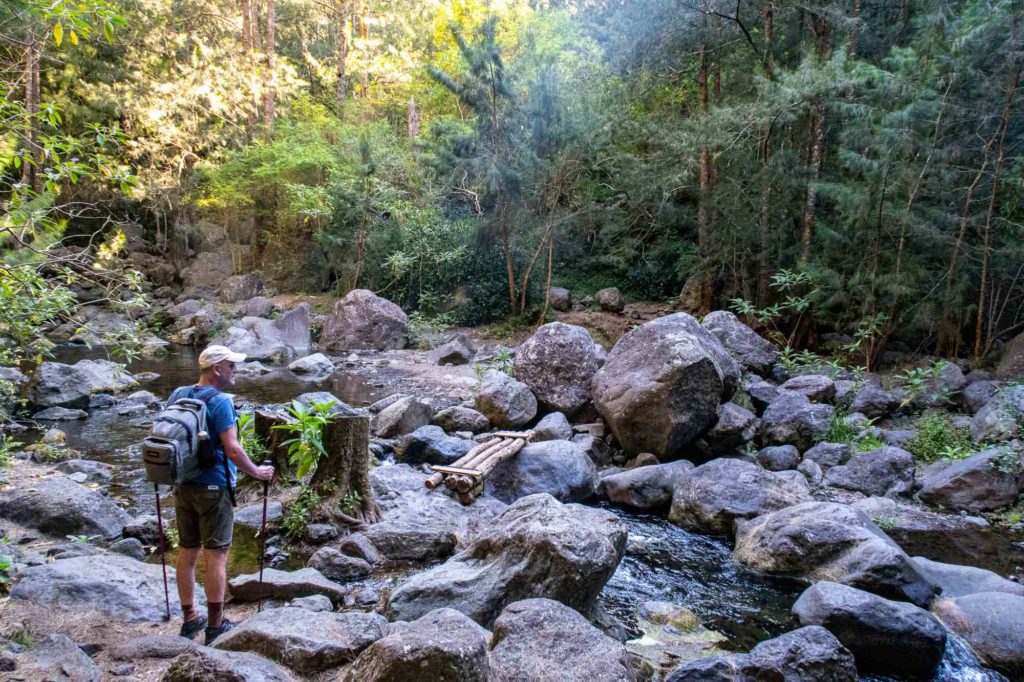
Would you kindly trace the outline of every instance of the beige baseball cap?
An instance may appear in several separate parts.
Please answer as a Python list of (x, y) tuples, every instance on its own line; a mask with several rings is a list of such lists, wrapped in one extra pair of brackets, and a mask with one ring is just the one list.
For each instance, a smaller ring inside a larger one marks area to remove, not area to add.
[(227, 361), (238, 363), (243, 361), (248, 357), (244, 354), (235, 352), (223, 345), (210, 345), (199, 355), (199, 365), (201, 369), (207, 369), (220, 362)]

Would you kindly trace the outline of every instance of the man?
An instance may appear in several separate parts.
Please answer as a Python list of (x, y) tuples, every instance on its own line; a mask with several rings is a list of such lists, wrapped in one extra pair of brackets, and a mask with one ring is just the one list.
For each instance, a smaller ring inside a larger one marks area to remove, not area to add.
[[(247, 357), (218, 344), (206, 348), (199, 356), (200, 378), (196, 385), (179, 387), (169, 397), (168, 404), (187, 397), (205, 400), (207, 408), (207, 428), (216, 459), (215, 466), (204, 470), (200, 476), (177, 487), (175, 491), (175, 505), (180, 549), (177, 562), (177, 586), (184, 619), (180, 632), (183, 637), (192, 638), (205, 628), (205, 642), (208, 646), (220, 635), (234, 627), (235, 623), (223, 617), (227, 558), (232, 539), (234, 513), (232, 499), (232, 491), (238, 469), (260, 480), (271, 480), (275, 469), (270, 466), (257, 466), (251, 462), (238, 440), (237, 417), (231, 397), (221, 391), (234, 383), (236, 364)], [(201, 547), (203, 552), (208, 617), (201, 617), (194, 607), (195, 569)]]

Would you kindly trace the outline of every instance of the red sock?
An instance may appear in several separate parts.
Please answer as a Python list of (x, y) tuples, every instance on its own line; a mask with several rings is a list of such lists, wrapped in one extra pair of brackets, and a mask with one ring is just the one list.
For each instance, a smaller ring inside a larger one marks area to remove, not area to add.
[(183, 614), (184, 621), (191, 621), (199, 618), (199, 614), (196, 611), (193, 604), (182, 604), (181, 606)]
[(207, 602), (208, 612), (208, 627), (213, 628), (218, 628), (222, 625), (223, 609), (223, 602)]

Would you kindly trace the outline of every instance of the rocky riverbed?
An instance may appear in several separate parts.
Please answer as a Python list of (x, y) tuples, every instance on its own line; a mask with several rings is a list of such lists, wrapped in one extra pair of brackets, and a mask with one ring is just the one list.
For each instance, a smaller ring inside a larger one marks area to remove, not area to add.
[[(12, 594), (3, 605), (4, 668), (18, 679), (213, 679), (230, 670), (237, 679), (492, 679), (725, 680), (755, 677), (810, 680), (874, 679), (991, 680), (1024, 678), (1023, 528), (1015, 515), (1022, 483), (1019, 386), (951, 365), (938, 366), (920, 392), (889, 377), (785, 366), (773, 346), (728, 313), (714, 313), (700, 322), (685, 314), (664, 315), (639, 325), (606, 351), (582, 326), (547, 324), (507, 356), (469, 332), (457, 335), (429, 351), (403, 350), (404, 314), (369, 293), (338, 302), (317, 345), (310, 334), (310, 310), (301, 306), (268, 318), (265, 302), (250, 298), (237, 305), (254, 314), (223, 331), (225, 339), (260, 359), (244, 367), (234, 391), (242, 413), (323, 391), (371, 414), (372, 489), (384, 518), (359, 532), (315, 522), (288, 536), (282, 526), (296, 504), (296, 489), (276, 489), (270, 508), (274, 526), (263, 584), (257, 580), (257, 490), (243, 487), (228, 612), (245, 622), (210, 648), (177, 638), (175, 622), (165, 624), (152, 489), (142, 480), (137, 448), (149, 420), (171, 388), (194, 380), (195, 351), (178, 345), (118, 372), (103, 362), (102, 352), (63, 347), (26, 387), (38, 427), (15, 436), (26, 444), (6, 472), (0, 498), (0, 556), (11, 556)], [(535, 440), (489, 477), (484, 494), (469, 507), (424, 486), (424, 465), (453, 462), (488, 431), (530, 428)], [(969, 428), (977, 444), (951, 461), (924, 464), (904, 448), (925, 409)], [(203, 334), (216, 308), (181, 304), (172, 327), (183, 341)]]

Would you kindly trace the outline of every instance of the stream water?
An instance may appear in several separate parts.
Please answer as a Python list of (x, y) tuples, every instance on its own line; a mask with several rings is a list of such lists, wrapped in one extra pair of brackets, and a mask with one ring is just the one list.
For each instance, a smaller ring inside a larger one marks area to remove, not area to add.
[[(689, 608), (705, 627), (725, 636), (721, 648), (744, 652), (761, 641), (791, 630), (797, 625), (789, 610), (804, 586), (799, 582), (773, 579), (749, 571), (733, 560), (728, 539), (693, 534), (671, 525), (658, 516), (633, 513), (608, 505), (601, 505), (621, 517), (630, 532), (627, 554), (600, 597), (603, 607), (628, 627), (635, 624), (639, 605), (648, 600), (668, 601)], [(85, 420), (54, 424), (67, 433), (68, 445), (81, 452), (83, 457), (112, 464), (116, 472), (109, 493), (125, 502), (131, 513), (150, 512), (153, 491), (143, 479), (137, 447), (145, 433), (146, 424), (117, 414), (113, 409), (97, 409)], [(361, 374), (340, 372), (325, 381), (305, 381), (281, 367), (262, 377), (239, 376), (233, 391), (239, 411), (251, 410), (255, 404), (283, 402), (308, 391), (329, 390), (349, 404), (362, 407), (384, 396), (381, 390)], [(175, 387), (196, 381), (196, 354), (190, 349), (176, 348), (173, 352), (136, 361), (129, 367), (131, 373), (154, 372), (161, 375), (141, 386), (164, 399)], [(951, 636), (936, 682), (995, 682), (1004, 678), (982, 668), (966, 646)], [(971, 562), (1003, 573), (1008, 557), (1018, 552), (1001, 533), (981, 531), (967, 542), (973, 556), (981, 560)], [(239, 533), (228, 570), (233, 575), (255, 571), (259, 551), (250, 533)], [(958, 548), (956, 558), (949, 556), (949, 543), (938, 537), (934, 542), (918, 542), (912, 552), (940, 561), (964, 561)], [(58, 361), (72, 363), (80, 359), (105, 357), (102, 351), (60, 347), (55, 355)], [(372, 588), (392, 587), (405, 578), (409, 571), (400, 571), (372, 577), (364, 583)], [(881, 681), (885, 678), (863, 678)]]

